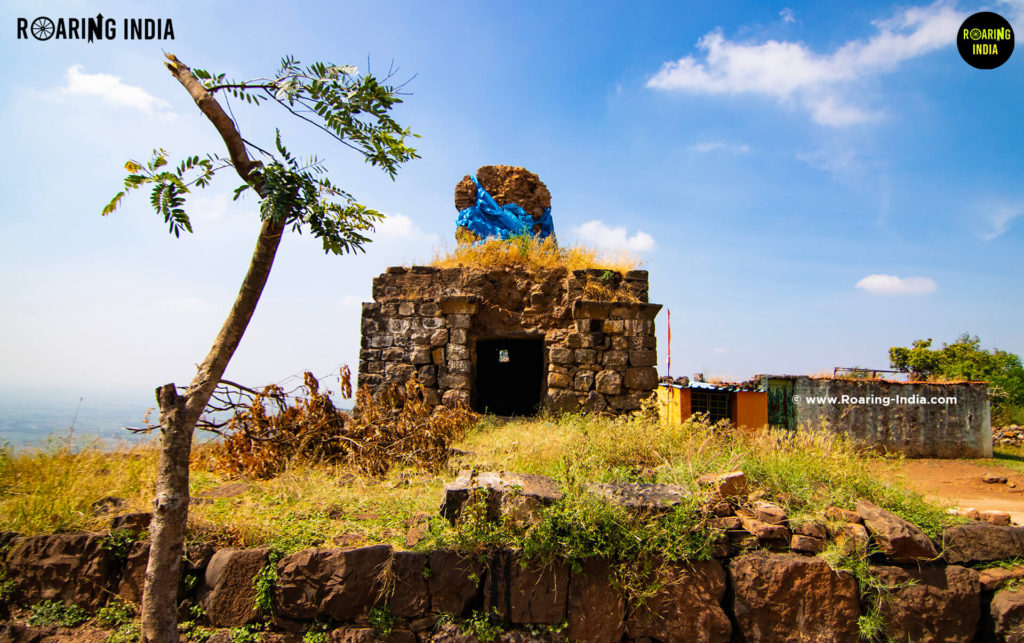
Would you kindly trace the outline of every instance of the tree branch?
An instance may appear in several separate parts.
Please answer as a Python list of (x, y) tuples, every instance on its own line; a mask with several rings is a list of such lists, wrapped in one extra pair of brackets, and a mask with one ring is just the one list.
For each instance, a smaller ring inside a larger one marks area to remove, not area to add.
[(190, 68), (179, 60), (173, 54), (167, 53), (165, 55), (169, 62), (165, 64), (172, 74), (187, 90), (203, 113), (213, 124), (224, 141), (235, 169), (244, 181), (249, 182), (252, 170), (262, 164), (251, 160), (246, 150), (244, 142), (233, 121), (192, 72)]

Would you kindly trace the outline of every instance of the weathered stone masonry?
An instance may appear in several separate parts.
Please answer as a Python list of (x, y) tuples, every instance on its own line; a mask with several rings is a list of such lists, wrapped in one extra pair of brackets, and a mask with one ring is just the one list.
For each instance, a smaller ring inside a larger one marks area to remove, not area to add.
[[(552, 270), (536, 273), (510, 269), (492, 270), (415, 266), (410, 268), (392, 267), (373, 281), (373, 302), (363, 304), (359, 385), (375, 389), (385, 382), (405, 382), (415, 374), (426, 389), (427, 402), (436, 405), (463, 402), (479, 408), (485, 383), (478, 379), (478, 345), (484, 340), (534, 340), (543, 348), (542, 369), (536, 385), (540, 408), (556, 411), (620, 412), (637, 409), (657, 386), (655, 318), (662, 306), (648, 303), (648, 275), (646, 271)], [(613, 301), (596, 301), (587, 297), (593, 293), (612, 294)]]

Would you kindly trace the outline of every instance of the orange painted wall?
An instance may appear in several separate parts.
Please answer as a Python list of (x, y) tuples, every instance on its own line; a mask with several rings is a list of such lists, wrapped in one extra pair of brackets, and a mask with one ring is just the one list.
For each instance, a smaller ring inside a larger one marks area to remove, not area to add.
[(658, 386), (657, 393), (661, 420), (670, 424), (679, 424), (686, 420), (691, 414), (691, 399), (689, 389), (682, 389), (670, 386)]
[(738, 391), (733, 394), (731, 414), (733, 422), (737, 427), (746, 427), (756, 429), (760, 429), (768, 424), (767, 392), (754, 391)]

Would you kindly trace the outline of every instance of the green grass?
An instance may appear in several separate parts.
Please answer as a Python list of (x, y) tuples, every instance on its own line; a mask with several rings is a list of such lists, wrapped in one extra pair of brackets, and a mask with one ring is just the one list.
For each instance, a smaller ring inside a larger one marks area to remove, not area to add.
[[(768, 498), (779, 497), (794, 522), (816, 518), (830, 505), (852, 508), (858, 498), (867, 498), (917, 524), (933, 537), (956, 519), (899, 484), (882, 482), (876, 472), (895, 463), (862, 451), (843, 438), (825, 433), (739, 432), (694, 421), (666, 427), (640, 414), (621, 419), (573, 415), (504, 421), (485, 416), (456, 446), (461, 453), (438, 475), (411, 468), (394, 468), (384, 477), (369, 477), (340, 466), (295, 463), (275, 479), (249, 482), (239, 494), (191, 505), (189, 537), (232, 546), (268, 546), (285, 553), (308, 547), (381, 542), (403, 547), (411, 518), (421, 512), (431, 517), (429, 532), (417, 549), (455, 543), (469, 548), (514, 540), (538, 556), (562, 555), (578, 561), (596, 555), (632, 556), (659, 547), (670, 560), (706, 558), (712, 536), (700, 512), (697, 476), (743, 469), (752, 488), (762, 490)], [(0, 523), (23, 534), (105, 528), (108, 518), (92, 516), (90, 504), (110, 494), (127, 499), (123, 511), (149, 510), (157, 451), (146, 444), (110, 452), (88, 447), (74, 452), (57, 441), (42, 450), (13, 454), (9, 448), (0, 452)], [(529, 536), (505, 533), (493, 526), (467, 524), (458, 532), (436, 517), (443, 484), (468, 467), (543, 474), (557, 479), (567, 492), (564, 500), (545, 510), (542, 521)], [(694, 503), (647, 523), (584, 492), (584, 482), (645, 481), (679, 484), (695, 492)], [(233, 481), (205, 467), (202, 445), (196, 446), (190, 492), (197, 497)], [(640, 533), (648, 545), (625, 544)]]
[(995, 445), (993, 448), (993, 464), (1006, 467), (1020, 473), (1024, 473), (1024, 447), (1018, 447), (1010, 445)]

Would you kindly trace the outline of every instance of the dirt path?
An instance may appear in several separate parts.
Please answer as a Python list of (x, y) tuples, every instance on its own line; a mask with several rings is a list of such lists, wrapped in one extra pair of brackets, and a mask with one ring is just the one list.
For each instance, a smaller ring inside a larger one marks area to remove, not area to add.
[[(887, 478), (901, 478), (913, 488), (928, 497), (950, 503), (961, 508), (974, 508), (980, 511), (995, 510), (1009, 512), (1014, 524), (1024, 524), (1024, 474), (1006, 465), (1004, 460), (996, 459), (962, 460), (908, 459), (896, 466), (894, 471), (876, 471), (880, 475)], [(1006, 484), (994, 484), (983, 482), (982, 477), (987, 474), (994, 474), (1008, 479)]]

